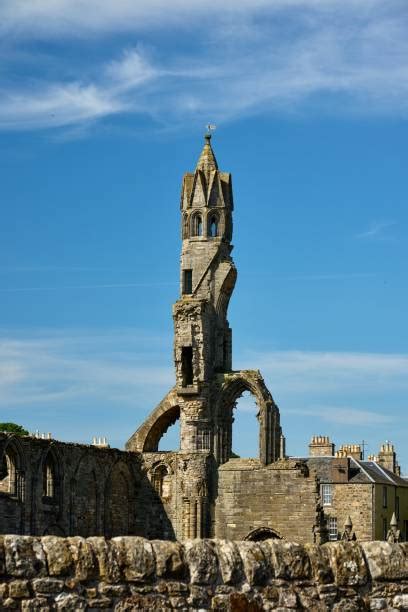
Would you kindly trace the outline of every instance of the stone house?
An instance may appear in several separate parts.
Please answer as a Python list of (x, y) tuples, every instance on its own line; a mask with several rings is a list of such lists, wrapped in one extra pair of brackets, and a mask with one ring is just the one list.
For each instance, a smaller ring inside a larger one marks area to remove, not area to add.
[(388, 532), (393, 514), (395, 513), (402, 539), (408, 542), (408, 481), (400, 477), (400, 469), (397, 462), (394, 446), (387, 442), (381, 446), (378, 456), (363, 460), (363, 454), (361, 445), (343, 445), (336, 453), (335, 446), (327, 436), (314, 436), (309, 445), (308, 467), (319, 479), (322, 506), (330, 540), (336, 540), (341, 536), (348, 518), (350, 517), (357, 540), (385, 540)]

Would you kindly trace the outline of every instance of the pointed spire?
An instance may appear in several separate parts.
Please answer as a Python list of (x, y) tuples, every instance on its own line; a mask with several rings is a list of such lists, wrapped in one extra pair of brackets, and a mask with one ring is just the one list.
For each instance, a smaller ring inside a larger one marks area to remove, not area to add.
[(398, 525), (398, 523), (395, 512), (394, 512), (391, 519), (390, 526), (393, 527), (397, 527)]
[(206, 172), (218, 170), (217, 162), (211, 146), (211, 134), (205, 134), (205, 143), (196, 167), (198, 169)]
[(344, 527), (347, 528), (352, 529), (353, 524), (352, 523), (351, 517), (349, 516), (348, 516), (345, 523)]

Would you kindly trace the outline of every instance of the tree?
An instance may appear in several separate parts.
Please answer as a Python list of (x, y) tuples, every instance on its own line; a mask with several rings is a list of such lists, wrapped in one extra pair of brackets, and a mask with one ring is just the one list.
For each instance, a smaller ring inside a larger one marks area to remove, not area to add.
[(14, 434), (23, 436), (24, 435), (29, 435), (29, 432), (22, 426), (14, 423), (8, 422), (0, 422), (0, 432), (5, 432), (14, 433)]

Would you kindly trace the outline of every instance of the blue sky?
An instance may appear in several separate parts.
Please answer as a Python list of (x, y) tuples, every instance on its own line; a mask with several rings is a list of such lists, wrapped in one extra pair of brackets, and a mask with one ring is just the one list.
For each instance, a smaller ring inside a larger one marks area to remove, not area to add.
[[(229, 308), (234, 341), (234, 368), (260, 367), (279, 407), (290, 454), (305, 454), (311, 434), (329, 434), (337, 444), (366, 440), (371, 453), (387, 438), (395, 443), (404, 470), (408, 472), (407, 432), (408, 374), (406, 148), (408, 137), (408, 8), (405, 1), (303, 0), (237, 0), (219, 5), (205, 1), (174, 0), (171, 12), (164, 1), (3, 0), (0, 6), (0, 194), (3, 216), (0, 226), (0, 420), (12, 420), (62, 439), (89, 442), (94, 435), (106, 435), (112, 445), (121, 446), (173, 383), (171, 306), (177, 297), (180, 244), (179, 196), (182, 173), (193, 170), (202, 146), (202, 135), (207, 122), (218, 124), (213, 143), (221, 170), (232, 172), (235, 198), (234, 253), (239, 279)], [(234, 448), (242, 455), (256, 454), (257, 426), (252, 403), (246, 396), (239, 402), (234, 429)]]

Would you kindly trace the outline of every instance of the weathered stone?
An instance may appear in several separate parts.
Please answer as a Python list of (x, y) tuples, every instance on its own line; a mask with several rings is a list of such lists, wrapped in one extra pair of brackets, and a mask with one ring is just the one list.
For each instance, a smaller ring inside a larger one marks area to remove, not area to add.
[(357, 543), (349, 542), (345, 543), (341, 542), (324, 544), (323, 548), (328, 548), (330, 555), (331, 565), (334, 575), (336, 584), (340, 586), (353, 586), (365, 584), (368, 580), (368, 573), (367, 568), (361, 547)]
[(188, 566), (191, 583), (196, 584), (213, 584), (218, 580), (219, 570), (217, 557), (214, 542), (207, 540), (195, 540), (193, 541), (188, 541), (184, 543), (186, 562)]
[(4, 600), (2, 604), (2, 608), (7, 610), (8, 609), (15, 609), (20, 608), (20, 604), (17, 600), (10, 598), (8, 598)]
[(25, 578), (29, 578), (46, 575), (46, 561), (44, 552), (40, 541), (36, 538), (29, 536), (4, 536), (6, 568), (7, 573), (12, 576)]
[(100, 598), (88, 599), (87, 603), (88, 605), (87, 609), (93, 609), (97, 610), (102, 609), (111, 608), (112, 604), (112, 600), (110, 598), (106, 597), (98, 597)]
[(0, 535), (0, 577), (4, 575), (6, 571), (5, 560), (4, 540), (4, 536)]
[(33, 589), (36, 593), (45, 594), (51, 594), (58, 593), (62, 591), (64, 587), (64, 581), (59, 579), (53, 578), (39, 578), (32, 581), (32, 585)]
[(390, 544), (386, 542), (374, 541), (376, 542), (365, 542), (361, 543), (368, 565), (372, 579), (377, 580), (395, 580), (408, 579), (408, 545), (404, 544)]
[(98, 589), (100, 594), (105, 596), (117, 598), (123, 598), (129, 594), (129, 589), (128, 585), (122, 584), (112, 584), (100, 583)]
[(66, 575), (72, 570), (73, 559), (70, 547), (66, 539), (64, 538), (53, 536), (44, 536), (42, 539), (42, 544), (47, 560), (49, 575), (54, 576)]
[(392, 603), (395, 608), (399, 610), (408, 610), (408, 594), (401, 594), (403, 595), (398, 595), (394, 597)]
[(73, 559), (75, 570), (75, 577), (82, 582), (98, 576), (97, 566), (96, 566), (92, 549), (90, 545), (86, 539), (78, 536), (73, 537), (68, 537), (67, 541)]
[(236, 543), (224, 540), (216, 540), (215, 542), (222, 579), (225, 584), (237, 584), (245, 580), (245, 577), (243, 564), (238, 547)]
[(8, 585), (9, 595), (12, 598), (19, 598), (17, 599), (28, 597), (30, 596), (29, 584), (27, 580), (14, 580), (10, 581)]
[(186, 568), (183, 557), (183, 548), (181, 544), (177, 542), (171, 542), (159, 540), (154, 540), (150, 543), (152, 544), (156, 562), (156, 576), (164, 578), (181, 578), (186, 572)]
[(384, 598), (372, 598), (370, 601), (370, 610), (382, 610), (387, 609), (388, 605), (387, 600)]
[(316, 581), (321, 584), (329, 584), (334, 582), (334, 575), (330, 563), (330, 552), (328, 548), (323, 546), (317, 545), (305, 544), (305, 550), (307, 551), (311, 564), (312, 571)]
[(23, 600), (21, 603), (21, 608), (22, 612), (50, 612), (51, 608), (46, 598), (40, 597), (35, 597), (28, 600)]
[(126, 580), (133, 581), (142, 581), (151, 578), (155, 572), (155, 559), (152, 544), (144, 539), (135, 537), (118, 537), (112, 539), (111, 543), (117, 552), (118, 563)]
[(239, 542), (237, 545), (241, 558), (242, 558), (244, 570), (247, 582), (251, 585), (264, 585), (271, 576), (270, 567), (268, 564), (260, 544), (253, 542)]
[(118, 550), (111, 541), (101, 537), (91, 537), (87, 539), (87, 541), (91, 547), (98, 564), (99, 574), (102, 579), (112, 583), (120, 582), (122, 576), (119, 564), (119, 554)]
[(279, 578), (292, 579), (309, 579), (311, 575), (311, 565), (309, 557), (304, 547), (296, 544), (280, 540), (270, 539), (262, 543), (263, 550), (271, 549), (274, 569), (274, 575)]
[(1, 584), (0, 582), (0, 601), (3, 599), (7, 598), (8, 594), (8, 584), (6, 583)]
[(57, 595), (55, 599), (56, 607), (57, 610), (63, 610), (67, 612), (75, 612), (85, 610), (87, 606), (86, 600), (83, 598), (75, 594), (62, 593)]

